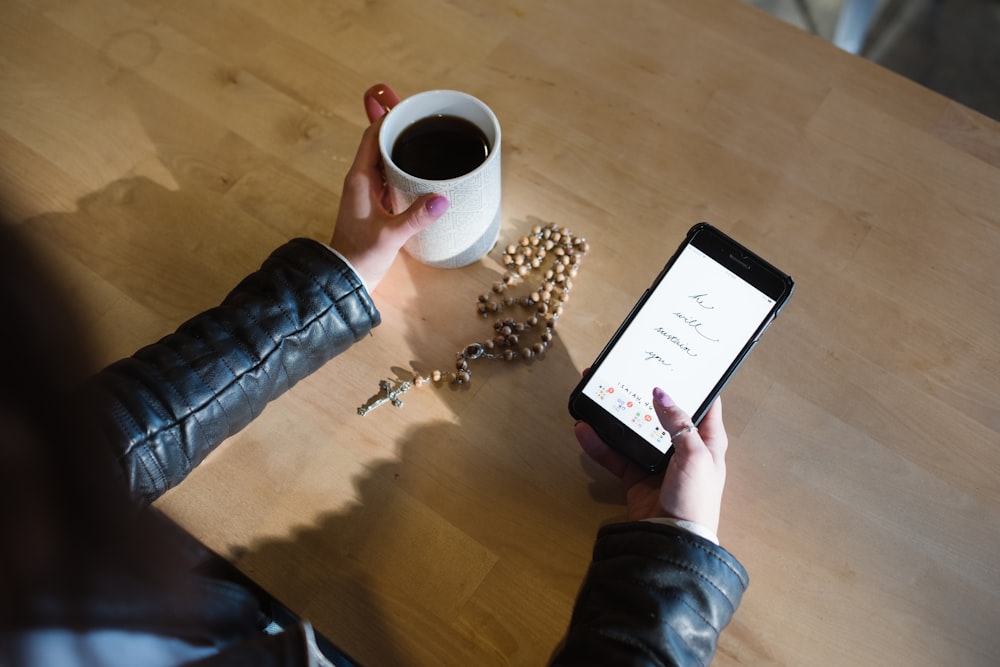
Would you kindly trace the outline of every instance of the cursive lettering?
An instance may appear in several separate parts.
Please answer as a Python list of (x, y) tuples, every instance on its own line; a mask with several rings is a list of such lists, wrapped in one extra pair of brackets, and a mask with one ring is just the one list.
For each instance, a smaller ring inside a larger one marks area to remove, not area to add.
[(667, 341), (673, 344), (690, 357), (695, 357), (699, 355), (691, 350), (690, 346), (677, 336), (667, 331), (661, 327), (657, 327), (654, 331), (662, 336)]
[(691, 295), (689, 298), (694, 300), (698, 305), (705, 309), (714, 310), (714, 306), (708, 306), (705, 300), (708, 295), (706, 292), (705, 294), (701, 294)]
[(673, 365), (669, 362), (668, 362), (656, 353), (651, 351), (647, 351), (645, 361), (655, 361), (665, 367), (670, 367)]
[(707, 340), (713, 342), (719, 342), (719, 339), (710, 336), (704, 333), (701, 329), (704, 323), (694, 317), (688, 316), (679, 311), (674, 313), (674, 315), (696, 331), (701, 336)]

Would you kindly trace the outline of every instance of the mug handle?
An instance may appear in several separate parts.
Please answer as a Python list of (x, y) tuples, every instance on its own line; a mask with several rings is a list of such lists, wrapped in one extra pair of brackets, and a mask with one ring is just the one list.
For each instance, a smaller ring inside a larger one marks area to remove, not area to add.
[(383, 116), (396, 105), (400, 102), (398, 95), (386, 84), (379, 83), (372, 86), (364, 92), (364, 103), (367, 116), (370, 122), (374, 122)]

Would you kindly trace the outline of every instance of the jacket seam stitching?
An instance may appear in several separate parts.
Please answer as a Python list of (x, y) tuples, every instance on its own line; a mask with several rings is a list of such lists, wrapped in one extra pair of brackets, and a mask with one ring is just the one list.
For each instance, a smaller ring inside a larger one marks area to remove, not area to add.
[[(214, 394), (209, 400), (202, 401), (197, 405), (185, 404), (186, 409), (183, 415), (179, 415), (170, 425), (162, 425), (153, 431), (145, 435), (130, 447), (130, 451), (139, 447), (166, 431), (171, 429), (179, 422), (188, 417), (195, 419), (204, 433), (204, 429), (196, 413), (202, 410), (213, 402), (218, 402), (218, 395), (223, 393), (256, 368), (266, 365), (267, 360), (276, 353), (280, 346), (278, 342), (272, 336), (268, 335), (274, 345), (263, 355), (258, 357), (254, 365), (237, 374)], [(327, 306), (322, 312), (309, 319), (304, 325), (282, 336), (282, 339), (299, 334), (318, 323), (322, 326), (322, 320), (330, 313), (331, 307)], [(195, 373), (205, 386), (210, 388), (199, 372), (181, 358), (182, 364)], [(175, 395), (180, 396), (176, 388), (167, 378), (163, 378)], [(268, 331), (256, 319), (251, 317), (254, 321), (264, 332)], [(180, 358), (175, 350), (171, 349), (171, 353)]]

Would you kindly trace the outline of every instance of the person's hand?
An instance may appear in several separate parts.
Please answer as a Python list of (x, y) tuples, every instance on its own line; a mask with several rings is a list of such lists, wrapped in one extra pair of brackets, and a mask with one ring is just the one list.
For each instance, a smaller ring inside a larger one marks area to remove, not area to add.
[(653, 405), (661, 424), (670, 435), (677, 434), (673, 441), (674, 453), (664, 473), (651, 474), (608, 446), (587, 423), (578, 422), (575, 427), (575, 434), (583, 450), (596, 462), (620, 478), (625, 485), (628, 518), (632, 521), (662, 516), (698, 523), (717, 534), (726, 474), (725, 457), (728, 441), (722, 418), (721, 398), (716, 400), (696, 430), (684, 431), (685, 427), (692, 424), (690, 418), (676, 406), (666, 393), (657, 388), (653, 392)]
[(390, 212), (387, 196), (387, 188), (381, 168), (378, 141), (378, 133), (387, 108), (399, 100), (391, 90), (383, 86), (385, 104), (370, 103), (372, 88), (365, 93), (365, 108), (371, 124), (364, 132), (353, 164), (346, 176), (335, 229), (330, 246), (344, 256), (365, 282), (369, 290), (374, 290), (389, 269), (402, 246), (412, 235), (429, 226), (446, 212), (450, 204), (445, 197), (429, 193), (419, 198), (405, 211), (395, 214)]

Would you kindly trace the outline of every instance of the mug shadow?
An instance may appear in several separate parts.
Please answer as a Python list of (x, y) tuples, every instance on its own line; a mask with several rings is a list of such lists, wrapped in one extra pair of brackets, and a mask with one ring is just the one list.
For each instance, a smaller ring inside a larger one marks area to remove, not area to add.
[[(364, 664), (407, 664), (420, 649), (401, 637), (420, 637), (433, 654), (483, 656), (469, 645), (489, 643), (499, 655), (508, 655), (530, 631), (529, 616), (502, 618), (482, 605), (466, 608), (476, 589), (501, 558), (528, 573), (521, 590), (506, 591), (511, 599), (545, 608), (551, 606), (531, 584), (532, 576), (560, 582), (562, 593), (572, 600), (592, 547), (567, 533), (552, 534), (553, 518), (571, 526), (582, 519), (576, 504), (586, 496), (602, 505), (621, 505), (623, 496), (616, 481), (581, 454), (570, 431), (565, 399), (580, 376), (557, 333), (552, 345), (541, 360), (479, 363), (470, 385), (433, 389), (458, 420), (412, 427), (396, 444), (396, 459), (375, 465), (354, 479), (358, 502), (345, 511), (329, 513), (284, 537), (254, 541), (232, 559), (248, 577), (267, 572), (265, 587), (281, 589), (280, 601), (314, 623), (318, 630)], [(213, 306), (287, 236), (266, 227), (217, 192), (170, 190), (144, 177), (119, 180), (81, 200), (77, 212), (44, 214), (22, 222), (23, 228), (54, 245), (68, 244), (71, 256), (95, 273), (109, 278), (128, 298), (159, 316), (162, 332), (137, 332), (142, 340), (119, 342), (131, 351), (174, 328), (199, 310)], [(500, 266), (486, 259), (456, 272), (430, 269), (403, 255), (404, 272), (419, 285), (472, 285), (470, 299), (443, 304), (420, 291), (406, 307), (406, 343), (422, 355), (409, 366), (423, 373), (454, 357), (454, 351), (492, 331), (492, 327), (474, 314), (475, 294), (499, 278)], [(440, 517), (442, 528), (432, 535), (414, 533), (414, 515), (429, 510)], [(558, 442), (538, 443), (535, 434), (546, 431), (539, 420), (563, 420), (568, 431)], [(503, 248), (539, 222), (530, 219), (505, 224), (497, 245)], [(568, 460), (578, 461), (590, 483), (589, 491), (564, 479)], [(465, 404), (474, 397), (496, 408), (477, 411), (477, 419), (462, 418)], [(560, 639), (553, 635), (548, 646), (519, 648), (545, 658)], [(443, 337), (441, 319), (428, 313), (440, 313), (456, 326)], [(320, 566), (288, 570), (286, 563), (316, 561)], [(372, 578), (373, 558), (385, 558), (377, 581)], [(256, 225), (253, 234), (232, 234), (239, 225)], [(439, 481), (442, 469), (458, 483), (444, 487)], [(496, 433), (504, 433), (507, 446), (495, 448)], [(473, 614), (461, 622), (475, 625), (456, 632), (457, 619)]]

